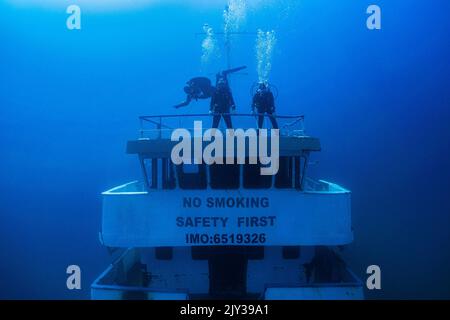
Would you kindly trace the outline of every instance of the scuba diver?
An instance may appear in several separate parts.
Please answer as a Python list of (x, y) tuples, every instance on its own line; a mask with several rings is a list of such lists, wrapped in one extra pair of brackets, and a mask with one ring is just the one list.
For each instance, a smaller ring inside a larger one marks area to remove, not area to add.
[(185, 101), (173, 107), (178, 108), (186, 106), (193, 100), (204, 99), (211, 98), (210, 105), (210, 113), (213, 114), (213, 122), (212, 127), (217, 129), (222, 116), (226, 124), (227, 128), (232, 128), (231, 116), (229, 114), (231, 110), (235, 111), (235, 103), (229, 85), (227, 76), (232, 73), (245, 69), (247, 67), (245, 66), (229, 69), (218, 73), (216, 76), (216, 87), (212, 86), (210, 80), (205, 77), (196, 77), (189, 80), (184, 88), (184, 90), (187, 96)]
[(227, 128), (232, 129), (232, 123), (230, 114), (230, 109), (234, 111), (235, 109), (235, 105), (234, 101), (229, 84), (227, 80), (226, 74), (222, 73), (217, 74), (216, 79), (216, 87), (213, 94), (211, 98), (210, 107), (210, 113), (213, 114), (213, 119), (212, 128), (218, 128), (221, 117), (223, 117), (226, 124)]
[(194, 99), (197, 101), (199, 99), (207, 99), (211, 97), (214, 91), (214, 87), (211, 84), (210, 78), (202, 77), (196, 77), (189, 80), (186, 84), (188, 84), (183, 88), (187, 96), (185, 101), (181, 103), (173, 106), (178, 109), (178, 108), (186, 106)]
[(270, 120), (274, 129), (278, 129), (278, 124), (274, 115), (275, 111), (274, 98), (273, 94), (267, 84), (263, 82), (260, 82), (256, 91), (253, 97), (252, 104), (252, 112), (255, 113), (255, 108), (258, 114), (258, 128), (261, 129), (263, 124), (264, 118), (264, 114), (267, 113)]

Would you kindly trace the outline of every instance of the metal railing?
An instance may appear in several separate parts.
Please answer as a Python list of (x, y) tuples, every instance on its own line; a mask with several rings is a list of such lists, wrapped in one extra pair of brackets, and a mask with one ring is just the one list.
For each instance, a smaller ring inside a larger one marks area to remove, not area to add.
[(211, 128), (212, 119), (214, 115), (223, 115), (232, 117), (233, 129), (242, 128), (240, 129), (258, 128), (257, 122), (259, 117), (263, 116), (265, 120), (263, 128), (271, 129), (271, 123), (267, 120), (272, 116), (277, 120), (280, 131), (280, 135), (285, 136), (305, 136), (304, 115), (273, 115), (254, 113), (206, 113), (208, 114), (154, 115), (139, 116), (140, 124), (140, 138), (147, 138), (149, 134), (157, 138), (162, 138), (164, 133), (168, 133), (170, 135), (173, 130), (179, 128), (183, 128), (192, 131), (192, 126), (194, 121), (204, 120), (207, 125), (203, 125), (204, 130)]

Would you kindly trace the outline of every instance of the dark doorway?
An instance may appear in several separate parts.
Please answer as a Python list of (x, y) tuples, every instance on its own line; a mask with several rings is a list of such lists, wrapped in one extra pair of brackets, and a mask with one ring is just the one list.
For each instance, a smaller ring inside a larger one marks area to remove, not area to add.
[(210, 283), (209, 292), (211, 297), (217, 299), (240, 299), (246, 296), (247, 263), (248, 259), (247, 255), (237, 251), (238, 248), (221, 247), (219, 251), (209, 257), (209, 271)]

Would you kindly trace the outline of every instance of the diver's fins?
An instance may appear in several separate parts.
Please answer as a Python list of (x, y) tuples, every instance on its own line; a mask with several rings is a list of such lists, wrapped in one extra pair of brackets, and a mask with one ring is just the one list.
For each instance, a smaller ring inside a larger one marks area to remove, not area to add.
[(247, 66), (242, 66), (238, 67), (222, 71), (223, 76), (224, 75), (228, 75), (228, 74), (236, 72), (247, 68)]

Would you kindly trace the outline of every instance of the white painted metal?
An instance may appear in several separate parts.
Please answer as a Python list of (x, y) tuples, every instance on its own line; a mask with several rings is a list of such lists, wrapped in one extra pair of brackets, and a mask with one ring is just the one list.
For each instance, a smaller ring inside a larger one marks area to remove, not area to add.
[[(315, 184), (307, 183), (309, 189), (302, 191), (291, 189), (272, 189), (204, 190), (164, 190), (158, 189), (147, 191), (141, 183), (133, 182), (112, 189), (103, 193), (102, 239), (105, 245), (115, 247), (138, 247), (214, 245), (218, 243), (186, 243), (186, 234), (206, 234), (210, 240), (217, 234), (265, 234), (266, 241), (254, 243), (226, 243), (226, 245), (264, 245), (269, 246), (292, 245), (342, 245), (350, 243), (352, 239), (350, 191), (331, 183), (322, 181)], [(207, 204), (208, 198), (233, 198), (267, 198), (269, 205), (263, 208), (233, 207), (209, 208)], [(228, 219), (225, 227), (220, 225), (215, 226), (177, 227), (177, 217), (198, 219), (215, 217)], [(276, 216), (273, 226), (254, 226), (238, 225), (238, 217), (249, 218), (271, 217)], [(183, 198), (200, 198), (201, 206), (190, 208), (183, 206)]]

